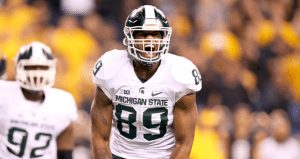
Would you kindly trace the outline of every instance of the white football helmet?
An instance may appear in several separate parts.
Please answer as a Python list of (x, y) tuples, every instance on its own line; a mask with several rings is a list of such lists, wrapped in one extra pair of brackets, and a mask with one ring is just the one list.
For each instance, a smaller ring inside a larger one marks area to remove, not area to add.
[[(160, 61), (162, 55), (168, 52), (172, 30), (165, 16), (162, 11), (153, 6), (149, 5), (144, 5), (132, 11), (126, 20), (124, 30), (125, 37), (123, 42), (127, 49), (130, 55), (139, 61), (143, 63), (150, 64), (150, 65), (159, 61)], [(155, 39), (151, 40), (147, 39), (135, 39), (134, 34), (135, 32), (139, 32), (142, 31), (158, 31), (162, 33), (162, 39)], [(141, 51), (148, 54), (151, 54), (150, 58), (145, 57), (141, 55)], [(146, 47), (148, 46), (152, 46), (157, 45), (159, 46), (158, 50), (150, 49), (154, 47)], [(139, 44), (144, 45), (143, 50), (137, 48), (136, 45)]]
[(42, 43), (38, 42), (32, 42), (32, 43), (25, 45), (21, 47), (18, 54), (16, 58), (16, 80), (20, 82), (21, 87), (29, 90), (36, 91), (40, 91), (47, 87), (51, 87), (53, 86), (55, 81), (56, 67), (56, 60), (53, 56), (50, 48), (46, 45)]

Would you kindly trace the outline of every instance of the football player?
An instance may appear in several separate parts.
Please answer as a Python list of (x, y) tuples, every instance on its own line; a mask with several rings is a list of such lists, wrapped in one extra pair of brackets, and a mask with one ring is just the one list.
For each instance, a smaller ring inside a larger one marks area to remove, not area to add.
[(93, 80), (97, 87), (91, 109), (93, 153), (96, 159), (124, 159), (188, 159), (193, 141), (194, 134), (197, 115), (197, 109), (195, 99), (195, 93), (202, 88), (201, 77), (198, 70), (194, 64), (186, 58), (172, 54), (168, 52), (172, 30), (167, 20), (162, 11), (155, 7), (150, 5), (144, 5), (132, 11), (127, 18), (124, 29), (125, 38), (123, 42), (127, 48), (126, 50), (112, 50), (103, 54), (96, 63), (93, 70)]
[(73, 139), (72, 140), (73, 128), (72, 123), (77, 117), (77, 108), (74, 99), (70, 93), (59, 89), (52, 88), (55, 79), (56, 69), (56, 60), (53, 56), (49, 47), (42, 43), (38, 42), (33, 42), (21, 47), (16, 58), (16, 81), (0, 81), (0, 159), (30, 159), (34, 158), (39, 159), (71, 159), (72, 155)]

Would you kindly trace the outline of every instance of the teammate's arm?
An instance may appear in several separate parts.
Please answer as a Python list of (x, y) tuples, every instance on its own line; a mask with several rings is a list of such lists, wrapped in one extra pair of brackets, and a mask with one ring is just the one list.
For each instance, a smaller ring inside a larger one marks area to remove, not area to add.
[(193, 142), (196, 123), (197, 117), (197, 109), (195, 100), (196, 96), (194, 92), (193, 94), (189, 94), (183, 97), (178, 101), (176, 103), (174, 109), (174, 124), (175, 144), (175, 148), (174, 148), (170, 158), (173, 159), (188, 159), (189, 157)]
[(112, 118), (112, 114), (113, 108), (111, 100), (107, 97), (101, 89), (97, 87), (96, 90), (93, 102), (91, 108), (92, 131), (92, 145), (94, 157), (96, 159), (112, 159), (112, 156), (109, 145), (109, 139), (111, 130)]
[(72, 151), (74, 146), (74, 142), (73, 127), (73, 123), (70, 123), (68, 127), (58, 136), (57, 141), (57, 158), (60, 159), (72, 159)]

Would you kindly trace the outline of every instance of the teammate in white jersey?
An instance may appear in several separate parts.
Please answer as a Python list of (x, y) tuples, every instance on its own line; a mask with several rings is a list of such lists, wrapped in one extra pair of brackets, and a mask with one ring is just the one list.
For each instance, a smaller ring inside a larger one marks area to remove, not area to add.
[(56, 68), (55, 64), (56, 62), (52, 55), (50, 48), (44, 44), (37, 42), (33, 42), (29, 44), (21, 47), (16, 59), (16, 81), (0, 81), (0, 159), (72, 159), (73, 135), (73, 128), (72, 123), (77, 117), (77, 109), (74, 99), (71, 94), (62, 90), (51, 88), (54, 83)]
[(197, 109), (195, 99), (195, 93), (202, 88), (201, 77), (198, 70), (193, 63), (185, 58), (168, 53), (169, 44), (172, 30), (162, 11), (153, 6), (148, 5), (144, 5), (132, 11), (125, 23), (124, 33), (126, 37), (123, 42), (127, 46), (127, 50), (113, 50), (105, 53), (96, 63), (93, 72), (94, 82), (97, 86), (91, 110), (93, 152), (95, 159), (170, 159), (188, 159), (192, 145), (197, 115)]

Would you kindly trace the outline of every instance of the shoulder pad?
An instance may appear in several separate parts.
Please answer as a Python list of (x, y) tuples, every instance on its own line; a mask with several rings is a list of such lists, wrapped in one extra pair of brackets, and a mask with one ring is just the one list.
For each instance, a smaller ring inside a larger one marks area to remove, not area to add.
[[(74, 98), (72, 94), (71, 93), (61, 89), (55, 88), (49, 88), (45, 89), (46, 96), (51, 96), (52, 101), (61, 101), (59, 102), (61, 103), (56, 105), (58, 110), (59, 110), (64, 113), (66, 117), (68, 117), (70, 121), (74, 121), (78, 118), (77, 111), (77, 106)], [(60, 106), (60, 104), (63, 105), (63, 107)]]
[[(12, 81), (0, 80), (0, 93), (1, 91), (0, 95), (1, 93), (0, 98), (0, 103), (3, 99), (3, 101), (6, 100), (6, 99), (11, 97), (11, 93), (12, 93), (15, 94), (13, 93), (20, 90), (20, 88), (19, 83), (16, 81)], [(6, 91), (7, 93), (5, 93)], [(9, 91), (10, 93), (8, 93)]]
[(94, 66), (93, 71), (93, 79), (96, 84), (100, 81), (103, 81), (108, 80), (114, 77), (122, 67), (125, 62), (126, 64), (127, 57), (128, 55), (126, 51), (124, 50), (112, 50), (105, 53), (99, 58)]
[(200, 74), (196, 66), (189, 60), (183, 57), (179, 56), (176, 57), (178, 58), (174, 58), (173, 65), (171, 71), (171, 73), (173, 77), (176, 81), (182, 85), (183, 85), (189, 89), (194, 90), (192, 91), (197, 91), (201, 90), (202, 86), (202, 79)]

